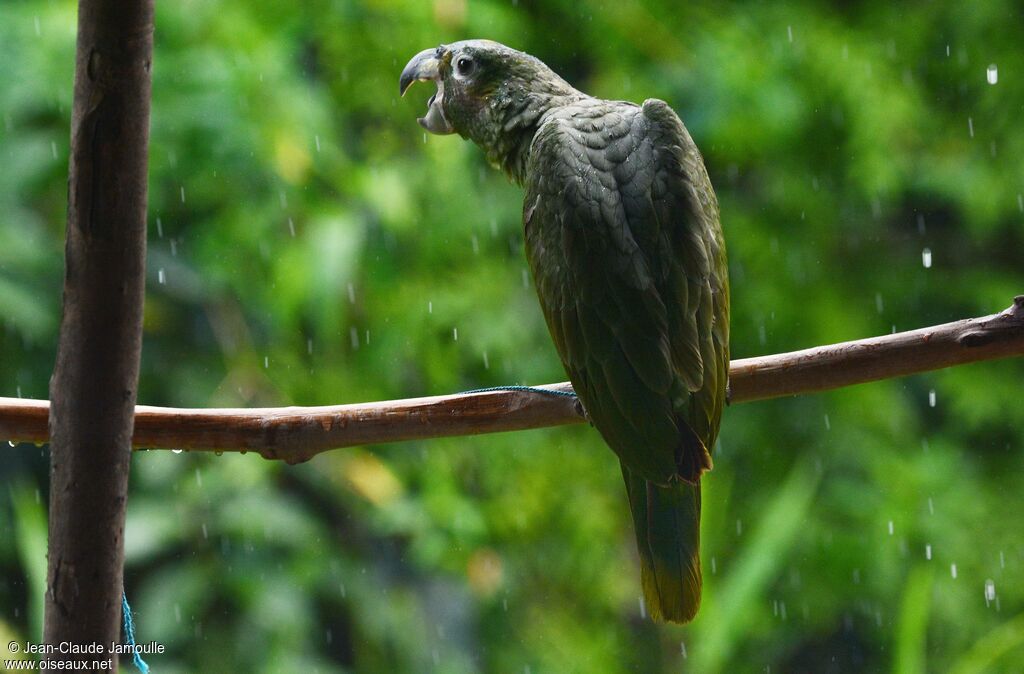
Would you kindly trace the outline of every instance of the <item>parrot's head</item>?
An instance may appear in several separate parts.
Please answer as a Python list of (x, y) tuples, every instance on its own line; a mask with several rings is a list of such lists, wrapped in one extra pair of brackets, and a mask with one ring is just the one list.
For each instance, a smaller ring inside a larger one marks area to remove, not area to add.
[(412, 57), (400, 75), (400, 92), (403, 96), (415, 81), (433, 81), (437, 87), (436, 93), (430, 98), (426, 115), (418, 120), (421, 126), (433, 134), (458, 134), (477, 143), (485, 150), (492, 163), (518, 178), (538, 121), (545, 111), (555, 104), (583, 96), (537, 58), (490, 40), (467, 40), (425, 50)]

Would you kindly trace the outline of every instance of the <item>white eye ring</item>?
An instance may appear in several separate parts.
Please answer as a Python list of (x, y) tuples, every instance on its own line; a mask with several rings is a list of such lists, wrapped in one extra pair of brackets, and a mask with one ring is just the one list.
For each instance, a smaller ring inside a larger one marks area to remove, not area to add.
[(464, 77), (472, 73), (476, 63), (468, 56), (463, 55), (456, 58), (455, 65), (455, 73), (457, 76)]

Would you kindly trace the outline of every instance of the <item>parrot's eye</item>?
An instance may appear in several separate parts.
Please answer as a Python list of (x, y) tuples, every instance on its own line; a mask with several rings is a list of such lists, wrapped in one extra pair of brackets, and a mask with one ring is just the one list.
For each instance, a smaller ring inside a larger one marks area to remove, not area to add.
[(460, 76), (468, 76), (474, 70), (475, 64), (471, 58), (467, 56), (461, 56), (456, 59), (455, 70), (456, 74)]

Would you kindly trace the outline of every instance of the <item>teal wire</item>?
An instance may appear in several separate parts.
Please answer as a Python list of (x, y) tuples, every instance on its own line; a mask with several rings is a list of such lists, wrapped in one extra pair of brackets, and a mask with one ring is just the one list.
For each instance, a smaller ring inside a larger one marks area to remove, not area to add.
[(500, 391), (526, 391), (550, 395), (575, 398), (577, 397), (575, 393), (571, 392), (519, 385), (509, 385), (505, 386), (498, 386), (474, 389), (460, 392), (463, 393), (476, 393)]
[(149, 666), (135, 649), (136, 644), (135, 637), (135, 627), (130, 606), (125, 593), (123, 591), (122, 596), (123, 625), (128, 645), (132, 647), (133, 653), (133, 662), (136, 668), (143, 674), (148, 674), (150, 670)]

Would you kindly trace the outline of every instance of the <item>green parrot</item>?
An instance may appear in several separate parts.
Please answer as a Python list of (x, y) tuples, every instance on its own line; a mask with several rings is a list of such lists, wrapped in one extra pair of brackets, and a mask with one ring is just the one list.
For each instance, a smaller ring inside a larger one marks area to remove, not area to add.
[(678, 116), (665, 102), (650, 98), (642, 104), (593, 98), (575, 89), (537, 58), (490, 40), (469, 40), (424, 50), (411, 59), (399, 77), (401, 95), (416, 81), (435, 81), (437, 90), (419, 124), (435, 135), (456, 133), (483, 148), (489, 162), (526, 190), (523, 213), (527, 257), (545, 319), (559, 355), (588, 418), (620, 460), (637, 539), (645, 604), (653, 619), (684, 623), (696, 616), (701, 596), (699, 536), (701, 474), (712, 467), (711, 454), (726, 401), (729, 352), (729, 296), (726, 255), (717, 201), (699, 151)]

